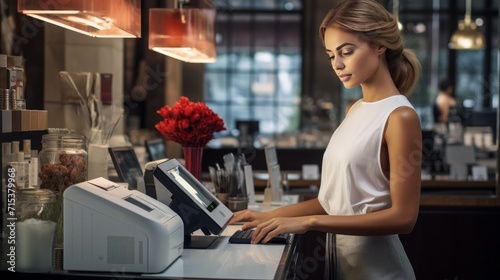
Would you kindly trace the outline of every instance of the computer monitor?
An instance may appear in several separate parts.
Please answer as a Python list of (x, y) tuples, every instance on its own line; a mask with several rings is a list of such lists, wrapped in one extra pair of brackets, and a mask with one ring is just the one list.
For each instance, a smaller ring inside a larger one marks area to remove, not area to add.
[(145, 140), (145, 147), (148, 154), (149, 161), (154, 161), (158, 160), (165, 159), (167, 158), (166, 149), (164, 139), (160, 138), (153, 138), (155, 139), (151, 139)]
[(235, 123), (236, 128), (240, 130), (244, 129), (245, 131), (246, 129), (247, 133), (252, 135), (258, 132), (259, 132), (259, 125), (260, 121), (256, 120), (236, 120)]
[(133, 147), (125, 146), (121, 147), (109, 147), (108, 149), (114, 165), (117, 174), (120, 181), (128, 183), (128, 188), (134, 190), (138, 190), (142, 191), (141, 189), (144, 185), (144, 181), (142, 168)]
[(236, 120), (235, 123), (236, 129), (238, 129), (239, 133), (240, 133), (238, 139), (239, 137), (240, 145), (243, 146), (248, 146), (252, 147), (254, 143), (254, 139), (256, 135), (259, 131), (259, 121), (257, 120)]
[[(158, 164), (153, 172), (154, 182), (157, 187), (163, 186), (169, 190), (172, 195), (172, 200), (168, 206), (179, 215), (183, 221), (185, 238), (184, 243), (184, 248), (208, 248), (226, 227), (233, 216), (233, 212), (224, 205), (181, 164), (175, 159), (170, 159)], [(192, 235), (192, 233), (200, 228), (205, 235)]]

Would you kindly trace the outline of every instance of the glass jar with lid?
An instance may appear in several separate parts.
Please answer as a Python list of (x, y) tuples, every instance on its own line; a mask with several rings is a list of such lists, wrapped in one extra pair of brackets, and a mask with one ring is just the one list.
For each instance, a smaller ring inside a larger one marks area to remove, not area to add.
[[(39, 162), (41, 169), (39, 174), (40, 190), (49, 190), (54, 192), (56, 197), (56, 206), (60, 208), (55, 233), (54, 246), (56, 254), (56, 260), (58, 260), (63, 251), (63, 242), (64, 238), (63, 233), (63, 192), (69, 187), (73, 185), (87, 180), (88, 160), (88, 156), (85, 136), (76, 134), (72, 131), (65, 129), (49, 129), (49, 134), (42, 135), (42, 149), (39, 155)], [(55, 267), (59, 266), (58, 261)]]
[(88, 158), (85, 136), (69, 132), (67, 133), (58, 132), (56, 133), (50, 133), (42, 136), (42, 149), (39, 155), (39, 161), (41, 168), (39, 175), (40, 181), (40, 188), (63, 192), (67, 187), (87, 180)]
[(54, 257), (54, 250), (53, 246), (54, 242), (57, 224), (60, 217), (60, 213), (61, 209), (58, 204), (56, 195), (54, 191), (43, 189), (22, 189), (16, 193), (17, 200), (15, 213), (17, 218), (16, 225), (16, 270), (24, 272), (49, 272), (53, 270)]

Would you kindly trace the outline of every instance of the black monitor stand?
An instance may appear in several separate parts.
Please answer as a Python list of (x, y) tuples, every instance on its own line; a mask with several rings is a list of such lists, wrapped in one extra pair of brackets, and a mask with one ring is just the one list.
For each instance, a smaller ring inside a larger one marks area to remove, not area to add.
[[(180, 201), (173, 196), (169, 207), (180, 216), (184, 224), (184, 248), (193, 249), (205, 249), (209, 248), (214, 241), (219, 237), (215, 235), (212, 235), (210, 231), (206, 228), (201, 220), (199, 215), (197, 215), (199, 210), (195, 209), (189, 205)], [(191, 234), (199, 229), (206, 235), (193, 235)]]
[(187, 249), (207, 249), (217, 240), (218, 236), (210, 235), (194, 235), (188, 234), (184, 236), (184, 248)]

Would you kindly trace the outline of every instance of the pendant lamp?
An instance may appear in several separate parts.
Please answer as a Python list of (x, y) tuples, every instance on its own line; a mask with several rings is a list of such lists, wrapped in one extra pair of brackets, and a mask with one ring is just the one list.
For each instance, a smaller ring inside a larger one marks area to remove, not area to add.
[(398, 28), (401, 32), (403, 30), (403, 26), (399, 19), (399, 0), (394, 0), (393, 3), (393, 13), (395, 16), (397, 21), (398, 27)]
[(154, 8), (149, 10), (149, 36), (148, 43), (149, 49), (160, 53), (186, 62), (195, 63), (211, 63), (216, 61), (215, 26), (216, 8), (208, 1), (180, 0), (176, 3), (175, 8)]
[(466, 12), (464, 20), (459, 21), (458, 26), (458, 30), (455, 31), (452, 36), (449, 43), (449, 48), (457, 50), (480, 50), (485, 48), (485, 38), (483, 34), (478, 30), (476, 24), (471, 21), (471, 0), (466, 0)]
[(112, 38), (135, 38), (141, 36), (141, 0), (71, 0), (57, 1), (35, 0), (18, 0), (18, 12), (86, 35), (95, 37)]

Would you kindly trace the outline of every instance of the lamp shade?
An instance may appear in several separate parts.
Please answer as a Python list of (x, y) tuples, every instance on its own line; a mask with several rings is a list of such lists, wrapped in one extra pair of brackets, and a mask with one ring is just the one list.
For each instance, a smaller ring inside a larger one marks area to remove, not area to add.
[(18, 12), (83, 34), (95, 37), (120, 38), (133, 38), (141, 36), (141, 0), (73, 0), (57, 1), (35, 0), (18, 0)]
[(485, 38), (483, 34), (479, 31), (474, 23), (468, 23), (463, 20), (459, 22), (459, 28), (453, 34), (450, 40), (449, 45), (449, 49), (462, 50), (480, 50), (485, 48)]
[(461, 50), (477, 50), (484, 49), (486, 44), (484, 35), (478, 30), (476, 25), (471, 19), (471, 0), (466, 0), (466, 11), (465, 15), (464, 20), (459, 21), (458, 30), (454, 32), (450, 39), (449, 46), (450, 49)]
[(154, 8), (149, 10), (149, 37), (148, 41), (149, 49), (186, 62), (197, 63), (211, 63), (216, 61), (215, 28), (215, 22), (216, 10), (208, 8)]

